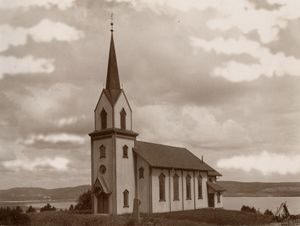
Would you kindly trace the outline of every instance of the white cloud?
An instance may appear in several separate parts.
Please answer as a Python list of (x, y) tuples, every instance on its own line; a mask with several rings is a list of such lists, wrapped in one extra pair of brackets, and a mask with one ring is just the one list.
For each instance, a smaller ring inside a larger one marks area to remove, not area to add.
[(260, 172), (264, 175), (268, 175), (274, 173), (282, 175), (291, 174), (296, 174), (300, 172), (300, 154), (294, 155), (281, 154), (266, 152), (268, 151), (264, 151), (258, 154), (248, 155), (239, 155), (228, 158), (222, 159), (217, 162), (217, 167), (224, 169), (229, 169), (242, 170), (246, 172), (249, 172), (253, 170), (256, 170)]
[(11, 57), (1, 56), (0, 57), (0, 79), (1, 79), (6, 75), (11, 75), (24, 74), (22, 75), (37, 73), (52, 73), (55, 69), (55, 68), (53, 64), (53, 60), (49, 59), (37, 58), (32, 57), (34, 56), (27, 56), (23, 58), (18, 58), (10, 56)]
[(43, 7), (47, 9), (52, 8), (50, 7), (56, 6), (60, 9), (63, 10), (67, 9), (73, 6), (75, 0), (0, 0), (0, 9), (9, 9), (22, 8), (25, 10), (27, 10), (32, 7)]
[(86, 116), (84, 115), (80, 115), (82, 116), (72, 116), (65, 118), (60, 118), (60, 119), (56, 121), (56, 123), (59, 127), (63, 127), (68, 125), (72, 125), (78, 123), (80, 119), (81, 120), (82, 120), (86, 118)]
[(65, 104), (73, 98), (74, 93), (78, 93), (78, 89), (76, 86), (66, 83), (57, 83), (47, 88), (37, 88), (31, 87), (27, 89), (30, 95), (24, 96), (16, 96), (15, 93), (9, 93), (10, 97), (18, 103), (24, 113), (29, 115), (34, 116), (35, 120), (38, 120), (42, 122), (46, 121), (54, 124), (56, 120), (52, 117), (48, 117), (49, 114), (53, 116), (58, 114), (65, 113)]
[(125, 2), (129, 2), (137, 9), (149, 8), (158, 13), (171, 13), (174, 11), (181, 11), (185, 12), (195, 10), (203, 11), (209, 9), (213, 9), (220, 13), (213, 19), (209, 20), (207, 24), (210, 29), (222, 31), (226, 31), (234, 28), (238, 28), (242, 34), (247, 34), (251, 32), (256, 31), (263, 43), (267, 43), (278, 40), (279, 32), (287, 27), (288, 22), (292, 20), (296, 20), (300, 18), (300, 0), (266, 0), (270, 5), (279, 4), (280, 7), (270, 10), (259, 8), (261, 9), (256, 8), (256, 5), (247, 0), (238, 0), (240, 1), (232, 0), (211, 0), (207, 1), (191, 0), (187, 1), (177, 0), (151, 0), (153, 1), (145, 0), (117, 0), (117, 2), (123, 1)]
[(260, 43), (241, 37), (237, 39), (228, 39), (218, 38), (208, 41), (195, 37), (190, 37), (191, 45), (197, 48), (201, 48), (207, 51), (214, 51), (218, 54), (233, 55), (247, 54), (259, 62), (248, 64), (239, 62), (231, 61), (224, 63), (221, 67), (217, 67), (214, 71), (214, 75), (223, 77), (233, 82), (248, 81), (254, 80), (262, 76), (270, 77), (287, 75), (296, 76), (300, 76), (300, 60), (292, 56), (287, 56), (281, 52), (273, 53), (267, 48), (261, 45)]
[(65, 158), (61, 157), (50, 158), (46, 157), (31, 159), (29, 159), (25, 157), (22, 157), (17, 159), (8, 161), (5, 161), (1, 164), (6, 168), (15, 171), (25, 170), (32, 171), (36, 170), (39, 168), (50, 168), (54, 170), (63, 171), (68, 169), (69, 160)]
[(40, 142), (50, 143), (54, 144), (63, 143), (82, 144), (86, 143), (85, 142), (85, 138), (81, 136), (76, 135), (72, 134), (60, 133), (58, 134), (52, 134), (44, 135), (42, 134), (32, 135), (27, 139), (23, 142), (25, 143), (23, 144), (30, 145)]
[(211, 147), (229, 145), (231, 146), (249, 142), (249, 138), (247, 136), (243, 127), (233, 120), (229, 119), (223, 122), (218, 121), (214, 115), (205, 108), (194, 106), (185, 106), (182, 108), (164, 105), (154, 105), (150, 106), (146, 106), (141, 108), (136, 108), (136, 118), (142, 128), (137, 128), (144, 140), (155, 141), (159, 138), (159, 141), (164, 140), (164, 142), (174, 145), (186, 146), (195, 145), (193, 146)]
[(47, 19), (44, 19), (34, 26), (30, 28), (18, 27), (16, 28), (9, 25), (0, 25), (0, 32), (1, 33), (0, 40), (0, 52), (5, 51), (11, 46), (17, 46), (24, 45), (28, 42), (28, 37), (31, 37), (34, 41), (39, 42), (51, 42), (52, 40), (63, 41), (72, 41), (77, 40), (83, 37), (84, 33), (75, 29), (75, 28), (63, 23), (59, 22), (54, 22)]

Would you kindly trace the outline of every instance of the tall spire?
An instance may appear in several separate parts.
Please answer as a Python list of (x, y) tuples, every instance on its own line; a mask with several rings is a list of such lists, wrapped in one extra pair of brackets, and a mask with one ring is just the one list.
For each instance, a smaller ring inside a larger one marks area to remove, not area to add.
[(117, 61), (115, 50), (113, 35), (113, 19), (111, 14), (111, 36), (110, 45), (109, 56), (107, 74), (106, 85), (106, 89), (111, 90), (119, 90), (120, 88), (120, 83), (118, 70)]

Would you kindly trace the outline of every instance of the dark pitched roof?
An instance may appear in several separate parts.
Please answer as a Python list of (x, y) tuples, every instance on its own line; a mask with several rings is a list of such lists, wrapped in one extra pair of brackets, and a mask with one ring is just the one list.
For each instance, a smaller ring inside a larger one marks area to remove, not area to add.
[(207, 181), (207, 184), (209, 188), (216, 192), (222, 192), (226, 190), (227, 189), (225, 189), (218, 184), (217, 183), (213, 183), (209, 181)]
[(113, 31), (111, 34), (110, 48), (109, 53), (108, 65), (107, 74), (106, 85), (106, 89), (111, 90), (119, 90), (120, 88), (120, 83), (118, 70), (117, 61), (115, 50), (113, 35)]
[(218, 172), (219, 171), (214, 170), (213, 171), (209, 171), (208, 174), (208, 176), (221, 176), (223, 175)]
[(122, 91), (121, 89), (114, 89), (110, 90), (108, 89), (104, 89), (103, 91), (106, 96), (111, 104), (113, 106), (114, 106), (118, 99), (118, 98)]
[(97, 178), (93, 186), (93, 190), (96, 191), (97, 191), (101, 193), (102, 192), (106, 194), (110, 194), (111, 192), (104, 178), (102, 177), (104, 176), (101, 176)]
[(134, 151), (145, 160), (153, 167), (171, 168), (184, 169), (198, 170), (207, 171), (212, 171), (215, 170), (201, 160), (185, 148), (176, 147), (159, 144), (144, 142), (140, 141), (136, 141)]

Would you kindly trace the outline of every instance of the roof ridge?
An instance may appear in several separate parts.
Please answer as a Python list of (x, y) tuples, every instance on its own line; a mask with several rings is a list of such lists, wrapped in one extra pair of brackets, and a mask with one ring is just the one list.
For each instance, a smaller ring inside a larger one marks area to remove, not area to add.
[(138, 142), (151, 144), (164, 146), (168, 147), (177, 148), (184, 149), (190, 151), (185, 147), (181, 147), (175, 146), (164, 144), (157, 143), (145, 141), (135, 140)]

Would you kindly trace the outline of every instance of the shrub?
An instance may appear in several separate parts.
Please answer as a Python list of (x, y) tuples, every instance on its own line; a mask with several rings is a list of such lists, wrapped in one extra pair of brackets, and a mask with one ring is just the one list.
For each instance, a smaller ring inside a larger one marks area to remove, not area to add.
[[(74, 208), (74, 210), (91, 210), (92, 208), (92, 194), (91, 190), (87, 190), (89, 191), (85, 192), (79, 196), (77, 203)], [(71, 206), (70, 207), (71, 209)]]
[(22, 208), (18, 207), (10, 209), (9, 207), (5, 208), (0, 207), (0, 225), (20, 225), (24, 224), (28, 225), (30, 223), (30, 219), (28, 215), (24, 214)]
[(35, 207), (29, 206), (26, 212), (27, 213), (32, 213), (36, 212), (36, 209), (34, 208)]
[(56, 211), (56, 209), (53, 205), (52, 207), (48, 202), (47, 205), (46, 205), (40, 209), (40, 212), (47, 211)]
[(270, 216), (274, 217), (274, 215), (272, 211), (268, 209), (266, 209), (264, 213), (264, 215)]
[(251, 207), (244, 205), (241, 207), (241, 211), (243, 212), (256, 213), (257, 213), (257, 210), (253, 207)]

